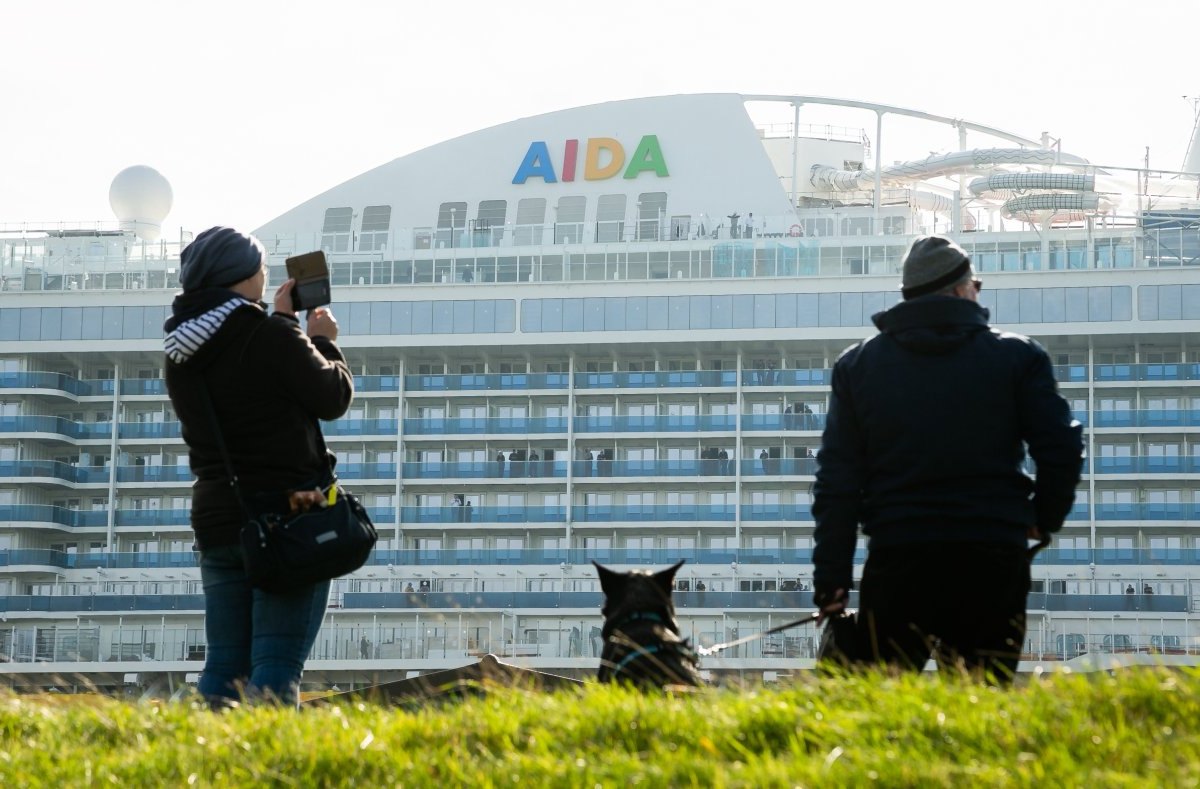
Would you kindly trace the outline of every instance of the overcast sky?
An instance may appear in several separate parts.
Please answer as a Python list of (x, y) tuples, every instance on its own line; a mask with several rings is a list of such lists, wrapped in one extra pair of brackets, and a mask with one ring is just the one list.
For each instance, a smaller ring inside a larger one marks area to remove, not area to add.
[[(392, 159), (442, 140), (523, 116), (608, 100), (677, 93), (722, 92), (835, 96), (890, 104), (966, 119), (1035, 138), (1044, 130), (1063, 139), (1063, 149), (1102, 164), (1138, 166), (1148, 145), (1153, 168), (1179, 169), (1193, 125), (1193, 106), (1181, 96), (1200, 94), (1196, 39), (1200, 28), (1200, 4), (1194, 0), (1093, 0), (1087, 3), (860, 0), (856, 2), (579, 2), (544, 0), (407, 2), (210, 0), (204, 3), (71, 0), (17, 0), (4, 3), (0, 59), (0, 223), (111, 220), (107, 189), (116, 172), (134, 163), (162, 171), (174, 188), (175, 206), (164, 224), (164, 238), (222, 223), (252, 229), (316, 194)], [(896, 137), (897, 151), (884, 146), (885, 160), (953, 147), (953, 138)], [(804, 122), (826, 121), (816, 107), (806, 112)], [(873, 120), (864, 114), (857, 123), (874, 135)]]

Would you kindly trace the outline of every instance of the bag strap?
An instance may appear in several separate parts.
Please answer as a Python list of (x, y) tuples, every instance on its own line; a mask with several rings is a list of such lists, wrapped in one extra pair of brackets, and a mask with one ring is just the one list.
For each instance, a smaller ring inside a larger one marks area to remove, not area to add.
[(249, 520), (250, 512), (241, 494), (238, 478), (226, 445), (209, 391), (207, 381), (201, 376), (199, 389), (223, 462), (225, 466), (230, 486), (243, 512)]

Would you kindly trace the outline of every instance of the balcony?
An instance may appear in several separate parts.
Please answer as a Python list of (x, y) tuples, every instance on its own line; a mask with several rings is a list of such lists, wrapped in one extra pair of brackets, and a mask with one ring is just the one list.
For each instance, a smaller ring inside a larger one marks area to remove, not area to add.
[(355, 392), (398, 392), (400, 388), (400, 377), (392, 375), (358, 375), (353, 377)]
[(768, 430), (775, 431), (798, 431), (802, 430), (811, 431), (819, 431), (824, 429), (826, 421), (826, 414), (802, 413), (798, 414), (772, 413), (770, 414), (743, 414), (742, 419), (742, 428), (746, 431)]
[(736, 428), (736, 416), (731, 414), (720, 414), (702, 415), (690, 414), (686, 415), (591, 415), (577, 417), (575, 421), (575, 430), (580, 433), (661, 432), (733, 432)]
[(1094, 416), (1095, 428), (1163, 427), (1179, 427), (1200, 426), (1200, 409), (1121, 409), (1119, 410), (1095, 411)]
[(0, 417), (0, 433), (34, 433), (53, 434), (75, 439), (106, 439), (111, 438), (112, 425), (108, 422), (92, 423), (80, 423), (60, 417), (48, 416), (18, 415)]
[(22, 596), (12, 595), (0, 597), (0, 611), (11, 612), (60, 612), (69, 614), (135, 611), (173, 611), (199, 613), (204, 611), (204, 596), (198, 595), (97, 594), (89, 595), (56, 596), (52, 595)]
[(1175, 474), (1200, 472), (1200, 457), (1176, 456), (1146, 456), (1096, 457), (1089, 460), (1093, 474)]
[(140, 396), (167, 396), (167, 391), (165, 379), (121, 379), (120, 384), (120, 391), (121, 395)]
[(85, 396), (102, 393), (94, 391), (91, 382), (81, 380), (64, 374), (47, 372), (0, 372), (0, 390), (14, 389), (35, 390), (48, 390), (62, 392), (76, 396)]
[(181, 423), (176, 421), (168, 422), (123, 422), (118, 424), (118, 437), (122, 439), (158, 439), (181, 438)]
[(0, 505), (0, 522), (10, 524), (15, 522), (48, 523), (71, 527), (104, 527), (107, 523), (107, 512), (103, 510), (83, 511), (46, 505), (28, 504), (30, 505)]
[(109, 479), (108, 467), (80, 467), (58, 461), (38, 460), (25, 460), (23, 461), (8, 461), (0, 462), (0, 478), (28, 479), (33, 478), (51, 478), (70, 483), (88, 484), (93, 483), (107, 483)]
[(782, 476), (815, 475), (816, 467), (816, 458), (779, 458), (770, 457), (755, 459), (744, 459), (740, 461), (742, 477), (755, 476)]
[(567, 429), (567, 417), (470, 417), (448, 418), (408, 418), (404, 420), (404, 430), (406, 435), (469, 435), (496, 434), (519, 435), (565, 433)]
[(509, 462), (502, 466), (493, 461), (467, 462), (407, 462), (403, 464), (403, 477), (408, 480), (524, 478), (565, 478), (567, 470), (566, 461), (544, 460)]
[(731, 370), (687, 370), (681, 371), (609, 372), (584, 372), (575, 374), (575, 389), (622, 389), (723, 387), (732, 388), (736, 386), (736, 373)]
[(565, 373), (498, 373), (500, 374), (430, 375), (405, 376), (405, 391), (424, 392), (461, 391), (501, 391), (524, 392), (532, 390), (566, 390), (569, 385), (569, 375)]
[(68, 553), (62, 551), (42, 549), (0, 551), (0, 566), (31, 565), (83, 570), (102, 569), (176, 569), (196, 567), (198, 554), (192, 551), (176, 552)]
[(707, 505), (687, 504), (669, 505), (577, 505), (572, 508), (573, 521), (583, 523), (610, 522), (672, 522), (676, 521), (697, 522), (733, 522), (735, 505), (731, 504)]
[(149, 483), (172, 482), (183, 482), (190, 483), (194, 480), (194, 476), (189, 466), (185, 465), (146, 465), (136, 466), (117, 466), (117, 482), (138, 482)]
[(398, 420), (393, 418), (373, 419), (341, 419), (330, 422), (321, 421), (321, 428), (324, 435), (328, 437), (361, 436), (385, 436), (393, 439), (397, 434), (398, 426)]
[(1093, 369), (1093, 380), (1099, 382), (1122, 381), (1169, 381), (1200, 380), (1200, 364), (1192, 363), (1178, 364), (1096, 364)]
[(418, 507), (406, 506), (401, 509), (402, 524), (417, 523), (565, 523), (565, 508), (553, 506), (535, 507), (511, 506), (492, 506), (470, 507), (458, 506)]
[(336, 472), (338, 477), (345, 480), (381, 480), (392, 482), (396, 480), (397, 470), (397, 464), (393, 462), (367, 462), (363, 463), (337, 463)]
[(741, 377), (742, 386), (786, 386), (790, 387), (811, 386), (827, 386), (831, 378), (831, 369), (748, 369), (742, 370)]

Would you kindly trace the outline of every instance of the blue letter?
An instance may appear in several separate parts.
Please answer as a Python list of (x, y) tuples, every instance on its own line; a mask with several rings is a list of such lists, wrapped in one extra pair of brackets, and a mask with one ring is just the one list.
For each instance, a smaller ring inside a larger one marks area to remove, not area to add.
[(542, 177), (545, 183), (556, 183), (557, 181), (546, 143), (542, 141), (534, 141), (530, 146), (512, 181), (513, 184), (524, 184), (528, 177)]

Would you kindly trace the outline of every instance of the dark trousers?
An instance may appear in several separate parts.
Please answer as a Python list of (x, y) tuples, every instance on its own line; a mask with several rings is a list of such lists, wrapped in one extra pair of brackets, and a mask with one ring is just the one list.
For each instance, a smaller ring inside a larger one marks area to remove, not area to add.
[(869, 551), (861, 587), (857, 637), (863, 659), (920, 671), (932, 654), (940, 665), (990, 673), (1001, 684), (1012, 680), (1024, 643), (1026, 624), (1026, 601), (1030, 586), (1030, 567), (1025, 549), (1019, 546), (973, 543), (936, 543), (876, 549)]

